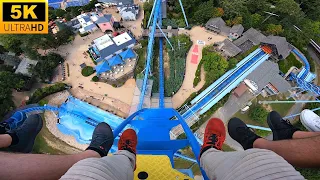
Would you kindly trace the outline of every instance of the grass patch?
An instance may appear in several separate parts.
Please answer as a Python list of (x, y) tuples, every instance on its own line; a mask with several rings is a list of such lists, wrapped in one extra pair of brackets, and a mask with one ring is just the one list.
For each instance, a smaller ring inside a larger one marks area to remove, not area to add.
[(135, 68), (134, 70), (134, 74), (137, 79), (138, 74), (139, 74), (144, 70), (146, 61), (146, 54), (148, 41), (146, 40), (141, 40), (140, 43), (142, 47), (142, 48), (135, 50), (138, 55), (137, 63)]
[(320, 169), (306, 168), (296, 168), (296, 170), (300, 172), (302, 176), (304, 176), (305, 179), (312, 180), (319, 180), (320, 178)]
[(239, 61), (240, 61), (244, 59), (246, 57), (251, 53), (257, 49), (257, 47), (258, 49), (260, 45), (256, 45), (254, 46), (250, 49), (244, 53), (242, 54), (240, 54), (234, 57), (238, 60)]
[[(268, 127), (267, 121), (259, 122), (254, 120), (249, 117), (249, 111), (242, 113), (239, 110), (234, 116), (244, 121), (245, 123), (258, 126)], [(282, 116), (286, 116), (289, 111), (294, 104), (293, 103), (291, 104), (270, 104), (270, 108), (275, 111), (276, 111)], [(259, 105), (258, 102), (259, 101), (267, 101), (284, 100), (285, 98), (285, 96), (280, 94), (281, 95), (276, 95), (267, 97), (265, 98), (261, 96), (261, 95), (251, 101), (252, 102), (252, 106), (251, 104), (250, 109), (255, 107)], [(271, 134), (267, 131), (260, 130), (256, 130), (257, 134), (258, 134), (265, 137), (266, 135)], [(289, 99), (289, 101), (291, 100), (293, 99)]]
[(41, 106), (43, 106), (47, 104), (48, 104), (48, 100), (44, 99), (43, 99), (41, 100), (40, 100), (38, 104)]
[(266, 137), (272, 133), (271, 131), (268, 131), (256, 129), (253, 131), (258, 135), (262, 137)]
[[(67, 146), (68, 146), (67, 144), (63, 142), (59, 139), (54, 136), (48, 129), (44, 123), (42, 130), (40, 132), (37, 136), (35, 142), (32, 153), (39, 154), (47, 154), (56, 155), (65, 154), (65, 153), (48, 145), (48, 144), (46, 141), (46, 139), (51, 139), (55, 142), (63, 143)], [(44, 122), (44, 116), (42, 113), (41, 117), (42, 116)]]
[(289, 53), (291, 54), (284, 60), (280, 60), (278, 63), (280, 71), (284, 73), (284, 74), (288, 72), (289, 69), (293, 66), (298, 67), (296, 68), (300, 68), (302, 67), (302, 63), (298, 60), (296, 58), (293, 53)]
[(201, 83), (201, 68), (204, 61), (201, 59), (198, 65), (197, 69), (195, 73), (195, 77), (193, 83), (193, 87), (196, 87), (199, 83), (200, 81)]

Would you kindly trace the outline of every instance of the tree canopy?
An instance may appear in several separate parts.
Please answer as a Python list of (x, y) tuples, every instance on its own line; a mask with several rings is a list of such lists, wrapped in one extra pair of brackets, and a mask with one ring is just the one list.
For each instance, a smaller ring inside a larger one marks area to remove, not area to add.
[(53, 74), (54, 70), (60, 63), (64, 62), (64, 59), (58, 54), (54, 53), (50, 53), (46, 56), (43, 56), (36, 66), (31, 68), (32, 73), (42, 81), (44, 82), (50, 80)]

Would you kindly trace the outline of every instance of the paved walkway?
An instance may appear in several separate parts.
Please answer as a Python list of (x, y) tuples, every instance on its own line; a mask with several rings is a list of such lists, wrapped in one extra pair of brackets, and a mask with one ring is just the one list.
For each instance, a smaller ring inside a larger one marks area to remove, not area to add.
[[(239, 98), (233, 95), (231, 95), (225, 105), (216, 111), (210, 118), (210, 119), (214, 117), (216, 118), (220, 118), (224, 123), (226, 127), (226, 131), (227, 129), (227, 124), (229, 120), (233, 117), (233, 115), (246, 105), (250, 100), (254, 98), (254, 94), (253, 96), (249, 91), (247, 91)], [(231, 147), (236, 150), (243, 150), (243, 149), (240, 144), (235, 141), (230, 137), (228, 133), (227, 134), (227, 135), (225, 143)], [(203, 137), (205, 129), (207, 122), (206, 122), (195, 132), (199, 135), (200, 139), (203, 139)]]

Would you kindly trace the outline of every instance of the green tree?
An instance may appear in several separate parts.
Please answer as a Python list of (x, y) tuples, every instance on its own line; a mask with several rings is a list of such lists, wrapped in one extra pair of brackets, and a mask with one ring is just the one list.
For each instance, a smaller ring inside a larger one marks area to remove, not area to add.
[(58, 17), (64, 17), (67, 12), (65, 10), (61, 9), (56, 9), (55, 11), (55, 15)]
[(222, 17), (224, 15), (224, 11), (223, 8), (219, 8), (221, 7), (217, 8), (214, 8), (214, 12), (213, 16), (216, 17)]
[(81, 72), (83, 76), (87, 77), (91, 75), (95, 72), (94, 68), (90, 66), (87, 66), (83, 68)]
[(246, 0), (223, 0), (222, 3), (222, 7), (224, 10), (225, 11), (224, 16), (227, 19), (232, 19), (238, 16), (241, 16), (248, 13), (248, 8), (246, 6)]
[(18, 54), (22, 52), (22, 50), (20, 46), (22, 43), (20, 39), (18, 38), (22, 36), (23, 35), (0, 35), (0, 41), (4, 47), (6, 49), (13, 52)]
[(193, 22), (199, 24), (203, 24), (207, 22), (210, 18), (214, 17), (214, 7), (212, 5), (212, 0), (205, 2), (199, 5), (198, 10), (194, 13), (193, 18)]
[(259, 28), (261, 25), (262, 19), (263, 19), (261, 15), (256, 13), (254, 14), (248, 14), (244, 16), (243, 21), (243, 27), (244, 25), (245, 29), (248, 29), (252, 27), (253, 28)]
[(300, 7), (298, 3), (297, 3), (293, 0), (280, 0), (275, 4), (276, 8), (275, 7), (276, 13), (278, 13), (282, 18), (282, 22), (287, 22), (294, 23), (300, 20), (303, 16), (303, 12), (302, 12)]
[(246, 5), (246, 6), (250, 12), (252, 14), (256, 13), (260, 13), (267, 10), (268, 8), (268, 2), (265, 0), (247, 0)]
[(96, 76), (93, 76), (92, 79), (93, 82), (98, 82), (99, 80), (100, 79)]
[(257, 106), (255, 107), (251, 107), (249, 111), (249, 117), (255, 121), (260, 122), (258, 123), (262, 123), (266, 121), (268, 115), (268, 111), (264, 108), (261, 106)]
[(283, 31), (282, 25), (270, 24), (269, 23), (266, 27), (266, 31), (268, 34), (277, 35), (281, 34), (284, 30)]
[(301, 0), (300, 3), (301, 5), (300, 6), (306, 15), (311, 19), (315, 21), (320, 21), (320, 10), (319, 12), (320, 6), (320, 1), (318, 0)]
[(228, 60), (228, 69), (227, 67), (228, 70), (233, 69), (235, 68), (238, 62), (237, 60), (238, 59), (232, 58)]
[(211, 83), (217, 79), (223, 74), (225, 73), (228, 67), (228, 62), (218, 54), (216, 53), (208, 53), (207, 55), (203, 56), (201, 61), (204, 61), (203, 67), (206, 72), (205, 78), (206, 83)]
[(54, 10), (49, 10), (48, 14), (49, 13), (48, 19), (51, 20), (55, 20), (57, 18), (56, 11)]
[(64, 59), (58, 54), (54, 53), (50, 53), (46, 56), (43, 56), (41, 61), (38, 62), (36, 66), (31, 69), (31, 70), (33, 74), (44, 82), (48, 80), (52, 77), (54, 70), (58, 65), (64, 61)]
[(70, 13), (68, 13), (64, 16), (67, 21), (69, 21), (73, 18), (72, 17)]

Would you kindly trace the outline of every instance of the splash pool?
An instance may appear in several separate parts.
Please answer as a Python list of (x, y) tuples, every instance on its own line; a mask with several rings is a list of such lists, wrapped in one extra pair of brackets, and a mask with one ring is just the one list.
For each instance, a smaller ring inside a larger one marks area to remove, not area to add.
[[(82, 144), (86, 144), (90, 143), (93, 131), (96, 125), (101, 122), (105, 122), (109, 124), (112, 129), (115, 129), (124, 119), (121, 118), (96, 107), (80, 100), (71, 96), (70, 96), (66, 102), (62, 104), (60, 108), (67, 111), (59, 111), (59, 115), (60, 123), (56, 125), (60, 131), (65, 134), (74, 136), (78, 142)], [(78, 116), (71, 115), (73, 114), (78, 115)]]

